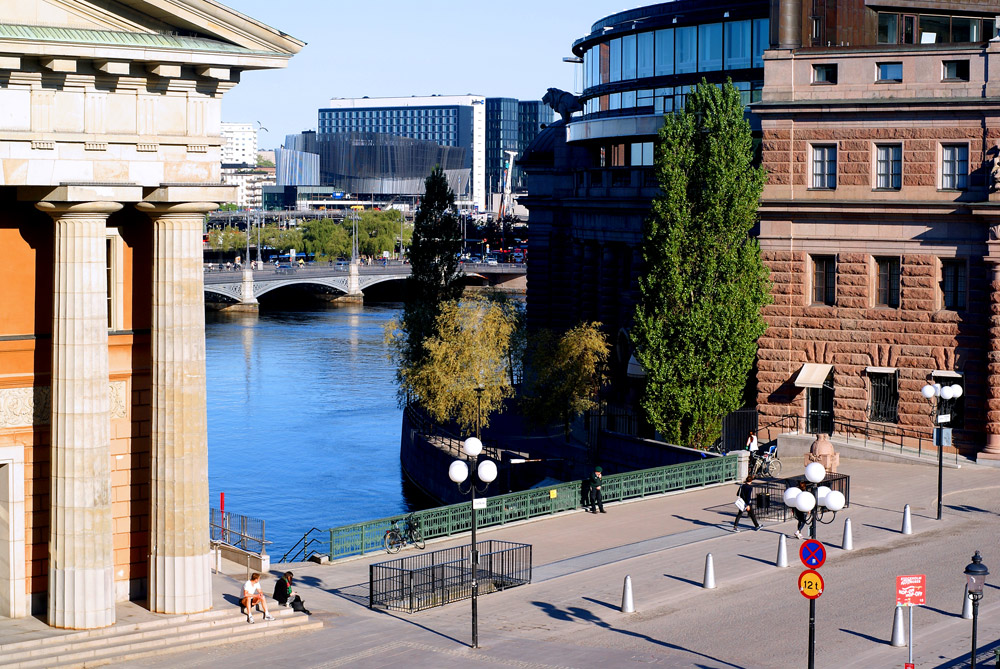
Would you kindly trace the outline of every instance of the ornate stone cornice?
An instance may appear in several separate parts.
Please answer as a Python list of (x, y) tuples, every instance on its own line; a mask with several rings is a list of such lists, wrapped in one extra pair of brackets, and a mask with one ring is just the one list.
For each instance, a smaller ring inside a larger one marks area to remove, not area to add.
[[(28, 387), (0, 389), (0, 429), (27, 428), (34, 426), (46, 426), (50, 424), (51, 414), (51, 390), (49, 386)], [(127, 380), (109, 382), (108, 387), (110, 402), (110, 417), (120, 419), (129, 418), (129, 385)]]

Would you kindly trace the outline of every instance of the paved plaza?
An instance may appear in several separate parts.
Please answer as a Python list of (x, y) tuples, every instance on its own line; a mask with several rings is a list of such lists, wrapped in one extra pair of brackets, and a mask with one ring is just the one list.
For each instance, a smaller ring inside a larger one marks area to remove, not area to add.
[[(368, 564), (386, 559), (383, 553), (332, 565), (303, 564), (274, 566), (273, 575), (290, 568), (296, 574), (297, 588), (323, 629), (121, 663), (122, 667), (447, 667), (620, 667), (652, 665), (666, 667), (802, 667), (806, 666), (808, 603), (796, 589), (799, 541), (788, 538), (789, 569), (774, 567), (780, 532), (792, 533), (794, 523), (765, 523), (763, 530), (732, 533), (734, 485), (728, 485), (609, 506), (606, 516), (577, 512), (484, 532), (480, 536), (533, 544), (533, 583), (480, 598), (480, 649), (470, 649), (470, 602), (464, 601), (414, 614), (372, 611), (367, 608)], [(945, 518), (935, 521), (936, 469), (932, 467), (844, 460), (840, 471), (851, 475), (851, 505), (829, 525), (820, 525), (819, 537), (832, 550), (822, 572), (827, 588), (817, 603), (817, 667), (903, 667), (908, 650), (890, 646), (896, 575), (927, 574), (927, 605), (914, 610), (914, 657), (917, 667), (959, 667), (967, 665), (972, 621), (960, 619), (965, 566), (977, 548), (1000, 581), (997, 469), (973, 466), (945, 471)], [(984, 662), (1000, 639), (1000, 587), (989, 584), (980, 609), (979, 638)], [(232, 567), (232, 578), (216, 577), (216, 602), (226, 601), (225, 588), (238, 592), (243, 576)], [(620, 613), (624, 576), (632, 576), (636, 614)], [(717, 590), (701, 588), (706, 553), (713, 554)], [(840, 550), (844, 517), (853, 520), (855, 551)], [(900, 534), (904, 503), (912, 506), (914, 535)], [(468, 538), (429, 543), (427, 551), (462, 543)], [(0, 624), (0, 645), (14, 631)]]

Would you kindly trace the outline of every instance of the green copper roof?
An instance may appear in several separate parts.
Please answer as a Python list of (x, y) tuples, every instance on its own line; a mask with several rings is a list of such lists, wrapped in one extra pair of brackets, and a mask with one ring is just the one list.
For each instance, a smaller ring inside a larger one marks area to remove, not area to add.
[(233, 44), (206, 38), (157, 33), (140, 33), (120, 31), (4, 24), (0, 23), (0, 39), (19, 39), (68, 43), (139, 47), (169, 48), (211, 52), (246, 53), (256, 53), (260, 54), (273, 52), (255, 51)]

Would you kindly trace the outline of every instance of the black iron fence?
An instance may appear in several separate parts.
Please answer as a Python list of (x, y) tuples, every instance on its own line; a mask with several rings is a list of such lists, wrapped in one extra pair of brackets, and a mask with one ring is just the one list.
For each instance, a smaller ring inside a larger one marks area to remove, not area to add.
[[(455, 547), (396, 559), (370, 565), (369, 607), (409, 612), (415, 612), (472, 597), (472, 576), (469, 544)], [(532, 545), (498, 540), (477, 541), (479, 556), (477, 579), (480, 595), (530, 583), (532, 564)]]
[[(758, 520), (786, 521), (791, 517), (792, 510), (784, 504), (783, 495), (787, 488), (796, 486), (801, 482), (806, 480), (804, 474), (783, 479), (762, 481), (756, 481), (751, 484), (753, 489), (753, 500)], [(850, 505), (850, 476), (843, 474), (827, 473), (826, 477), (817, 485), (829, 487), (833, 491), (840, 491), (845, 496), (845, 509)]]
[(270, 543), (266, 538), (265, 533), (266, 525), (265, 520), (222, 511), (216, 508), (210, 508), (210, 540), (230, 545), (251, 553), (266, 554), (266, 545)]

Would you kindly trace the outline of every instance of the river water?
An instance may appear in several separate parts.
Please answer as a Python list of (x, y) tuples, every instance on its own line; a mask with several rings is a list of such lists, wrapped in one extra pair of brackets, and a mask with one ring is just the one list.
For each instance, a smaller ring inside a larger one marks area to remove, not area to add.
[(355, 305), (338, 308), (246, 314), (206, 313), (209, 483), (212, 507), (219, 506), (219, 493), (224, 491), (226, 511), (264, 519), (273, 559), (277, 559), (311, 527), (323, 529), (404, 512), (412, 506), (404, 494), (399, 457), (401, 410), (397, 404), (393, 365), (386, 359), (382, 326), (402, 312), (400, 304), (383, 305)]

